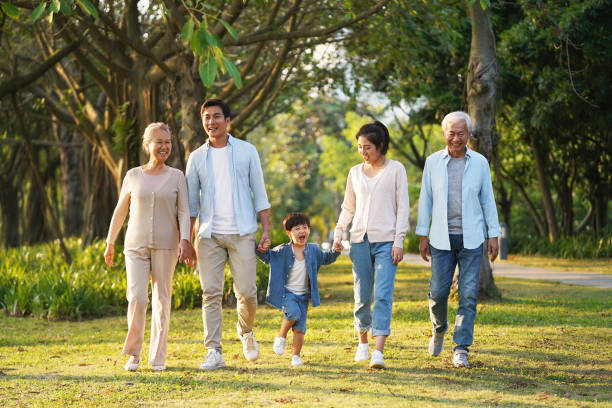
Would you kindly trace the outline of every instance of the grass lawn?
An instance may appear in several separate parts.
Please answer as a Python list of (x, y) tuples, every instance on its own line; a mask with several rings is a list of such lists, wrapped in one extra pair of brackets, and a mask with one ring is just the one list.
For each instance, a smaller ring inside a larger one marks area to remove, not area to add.
[(554, 270), (578, 272), (582, 272), (606, 274), (612, 274), (612, 259), (568, 259), (528, 255), (518, 255), (510, 254), (507, 260), (498, 261), (528, 267), (554, 269)]
[[(310, 309), (306, 341), (302, 355), (305, 365), (296, 369), (290, 368), (290, 352), (280, 357), (272, 353), (272, 342), (280, 323), (282, 313), (266, 306), (258, 308), (255, 333), (261, 347), (260, 360), (250, 364), (242, 357), (240, 344), (235, 335), (236, 312), (231, 307), (224, 310), (224, 354), (228, 368), (205, 373), (197, 368), (205, 356), (200, 310), (174, 312), (171, 323), (167, 371), (157, 374), (142, 364), (140, 371), (132, 373), (122, 370), (126, 359), (120, 353), (126, 329), (125, 316), (118, 316), (79, 322), (53, 322), (30, 318), (0, 317), (0, 406), (204, 406), (237, 407), (248, 406), (341, 407), (450, 406), (479, 407), (498, 406), (521, 407), (589, 407), (612, 406), (612, 291), (605, 289), (498, 278), (497, 283), (503, 295), (503, 300), (479, 305), (474, 343), (470, 355), (472, 369), (454, 370), (450, 364), (451, 336), (447, 334), (447, 343), (443, 354), (434, 359), (426, 351), (430, 331), (426, 298), (429, 273), (426, 268), (403, 266), (398, 271), (391, 336), (388, 340), (385, 356), (388, 367), (386, 371), (371, 371), (366, 364), (353, 362), (356, 343), (352, 327), (352, 279), (348, 257), (341, 257), (337, 263), (322, 270), (320, 277), (323, 306)], [(452, 323), (456, 310), (456, 301), (448, 307)], [(142, 363), (148, 358), (145, 346)]]

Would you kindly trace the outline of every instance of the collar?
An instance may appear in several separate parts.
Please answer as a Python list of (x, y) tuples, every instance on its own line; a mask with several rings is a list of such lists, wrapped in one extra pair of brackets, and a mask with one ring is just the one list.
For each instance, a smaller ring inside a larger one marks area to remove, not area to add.
[[(236, 139), (229, 133), (228, 132), (228, 137), (227, 146), (232, 146), (234, 143)], [(210, 148), (210, 139), (208, 138), (204, 145), (206, 150)]]
[[(444, 159), (449, 158), (451, 157), (449, 153), (448, 146), (446, 146), (444, 152), (443, 157)], [(467, 145), (466, 147), (466, 158), (471, 158), (472, 152), (472, 151)]]

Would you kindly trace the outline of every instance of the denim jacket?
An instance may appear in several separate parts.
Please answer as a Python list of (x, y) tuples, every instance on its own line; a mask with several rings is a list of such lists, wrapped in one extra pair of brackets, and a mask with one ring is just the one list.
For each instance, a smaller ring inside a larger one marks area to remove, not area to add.
[[(255, 251), (260, 260), (270, 265), (269, 281), (266, 299), (266, 303), (277, 308), (281, 309), (283, 305), (286, 291), (285, 286), (295, 259), (291, 243), (285, 243), (263, 253)], [(307, 243), (306, 247), (304, 251), (307, 271), (310, 284), (310, 292), (312, 307), (320, 306), (320, 299), (317, 279), (319, 268), (323, 265), (332, 264), (341, 253), (331, 250), (324, 252), (315, 244)]]

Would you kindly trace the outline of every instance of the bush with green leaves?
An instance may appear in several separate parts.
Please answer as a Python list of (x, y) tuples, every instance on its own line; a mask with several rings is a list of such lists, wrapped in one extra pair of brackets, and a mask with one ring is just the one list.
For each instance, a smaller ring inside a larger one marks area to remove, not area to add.
[[(48, 243), (39, 245), (0, 250), (0, 309), (13, 316), (34, 316), (53, 320), (60, 319), (76, 320), (103, 316), (111, 314), (123, 313), (127, 305), (125, 264), (120, 245), (116, 245), (115, 265), (110, 269), (104, 262), (103, 256), (105, 241), (96, 241), (91, 245), (81, 249), (81, 239), (72, 238), (66, 242), (73, 259), (72, 265), (66, 264), (57, 243)], [(176, 267), (173, 279), (172, 305), (174, 309), (186, 309), (202, 307), (202, 293), (197, 269), (192, 269), (182, 263)], [(257, 284), (259, 301), (263, 302), (268, 282), (268, 267), (261, 262), (257, 262)], [(233, 281), (228, 268), (226, 268), (223, 302), (227, 304), (234, 303)]]

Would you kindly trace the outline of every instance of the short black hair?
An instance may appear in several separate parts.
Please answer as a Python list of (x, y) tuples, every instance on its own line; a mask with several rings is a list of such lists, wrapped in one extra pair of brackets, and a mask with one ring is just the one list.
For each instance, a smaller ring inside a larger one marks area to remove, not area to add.
[(293, 212), (286, 216), (283, 222), (283, 226), (286, 231), (290, 231), (294, 227), (300, 225), (307, 225), (310, 229), (310, 220), (308, 216), (302, 213), (298, 212)]
[(224, 117), (225, 118), (230, 117), (231, 119), (231, 111), (229, 105), (222, 100), (220, 99), (208, 99), (202, 104), (201, 109), (201, 116), (203, 116), (205, 108), (213, 106), (219, 106), (222, 110)]
[(389, 132), (386, 126), (381, 122), (377, 120), (373, 122), (362, 126), (357, 133), (356, 138), (357, 140), (361, 136), (366, 137), (383, 155), (387, 153), (389, 145), (390, 139)]

